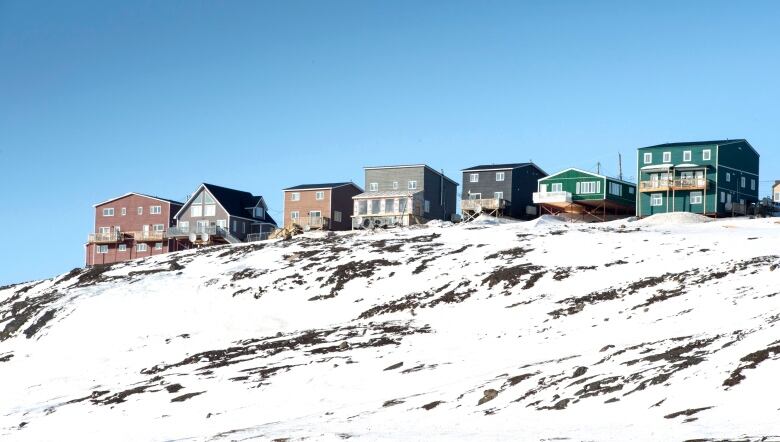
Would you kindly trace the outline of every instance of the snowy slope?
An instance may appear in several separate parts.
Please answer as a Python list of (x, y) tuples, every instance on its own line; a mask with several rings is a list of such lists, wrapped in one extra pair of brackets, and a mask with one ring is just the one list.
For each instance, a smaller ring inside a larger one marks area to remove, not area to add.
[(527, 223), (440, 225), (415, 229), (300, 237), (290, 241), (218, 247), (172, 254), (101, 269), (77, 270), (53, 279), (0, 288), (0, 440), (301, 440), (369, 439), (374, 440), (743, 440), (780, 440), (780, 268), (780, 225), (772, 220), (723, 220), (700, 224), (694, 219), (574, 225), (547, 218)]

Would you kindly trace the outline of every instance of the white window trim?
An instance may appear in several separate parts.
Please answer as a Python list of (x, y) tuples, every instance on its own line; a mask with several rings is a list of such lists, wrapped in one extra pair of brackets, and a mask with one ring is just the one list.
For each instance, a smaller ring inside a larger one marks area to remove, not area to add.
[(706, 149), (702, 151), (702, 160), (705, 161), (710, 161), (711, 159), (711, 151), (710, 149)]
[(163, 248), (163, 243), (161, 242), (156, 242), (155, 245), (155, 250), (162, 250)]
[(417, 181), (415, 180), (409, 180), (408, 183), (408, 190), (416, 190), (417, 188)]
[(166, 229), (165, 228), (164, 224), (154, 224), (153, 227), (153, 231), (158, 232), (162, 232)]
[(469, 181), (472, 183), (478, 183), (479, 181), (479, 174), (477, 173), (471, 173), (469, 176)]
[(647, 152), (649, 153), (644, 153), (644, 158), (643, 156), (644, 164), (651, 164), (652, 162), (652, 153), (651, 153)]
[(503, 199), (503, 191), (498, 191), (500, 192), (494, 192), (494, 199), (501, 200), (499, 199)]
[(393, 190), (397, 190), (399, 187), (399, 183), (396, 181), (395, 180), (392, 184), (392, 188)]
[(684, 162), (688, 162), (692, 161), (692, 151), (688, 150), (683, 152), (683, 160)]
[(741, 188), (745, 188), (746, 186), (746, 177), (742, 176), (740, 182)]
[(298, 192), (292, 192), (290, 198), (291, 201), (300, 201), (300, 193)]
[(552, 193), (559, 192), (563, 192), (563, 183), (551, 183), (550, 188)]
[(501, 171), (503, 172), (496, 172), (496, 180), (497, 182), (501, 182), (505, 181), (505, 172)]
[(690, 201), (691, 205), (701, 205), (703, 201), (703, 197), (702, 192), (691, 192), (691, 194)]
[(99, 245), (95, 245), (95, 253), (98, 254), (107, 254), (108, 252), (108, 245), (101, 245), (97, 244)]
[[(655, 194), (651, 194), (650, 201), (650, 206), (653, 207), (659, 207), (663, 205), (663, 194), (659, 193), (653, 193)], [(657, 205), (656, 203), (657, 200)]]
[(149, 213), (153, 215), (162, 213), (162, 207), (158, 205), (159, 206), (150, 206), (150, 211)]
[(321, 201), (325, 199), (325, 192), (323, 191), (316, 191), (315, 194), (315, 200)]
[(137, 207), (137, 215), (143, 215), (143, 208), (144, 207), (141, 206)]
[(664, 163), (671, 163), (672, 159), (672, 153), (670, 152), (663, 152), (662, 161)]
[(378, 187), (379, 187), (377, 182), (371, 182), (373, 183), (369, 183), (369, 191), (378, 191)]
[(291, 211), (290, 214), (290, 219), (292, 220), (296, 220), (300, 219), (300, 212), (298, 211)]
[(117, 251), (120, 253), (123, 253), (127, 251), (127, 248), (126, 244), (119, 244), (118, 247)]
[(121, 216), (126, 216), (126, 207), (122, 207), (121, 210)]
[(110, 217), (114, 216), (115, 213), (114, 208), (104, 208), (102, 212), (104, 217)]
[(148, 251), (148, 248), (146, 244), (144, 243), (138, 243), (140, 244), (136, 244), (136, 251), (139, 252), (144, 252)]

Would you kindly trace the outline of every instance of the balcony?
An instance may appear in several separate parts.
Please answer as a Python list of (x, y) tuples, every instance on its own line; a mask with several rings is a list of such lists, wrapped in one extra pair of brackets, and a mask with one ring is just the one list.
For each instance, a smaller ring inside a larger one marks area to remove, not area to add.
[(465, 199), (461, 200), (461, 209), (465, 211), (473, 211), (492, 210), (505, 209), (507, 205), (508, 201), (500, 198), (493, 198), (491, 199)]
[(639, 192), (653, 192), (675, 190), (707, 190), (708, 186), (708, 180), (703, 178), (676, 178), (678, 179), (663, 180), (640, 181)]
[(207, 234), (213, 236), (224, 236), (228, 233), (225, 228), (217, 226), (196, 226), (192, 228), (188, 227), (180, 227), (170, 227), (165, 235), (166, 238), (188, 237), (192, 234), (198, 235)]
[(561, 191), (559, 192), (533, 192), (533, 202), (536, 204), (547, 204), (572, 203), (572, 193), (568, 192)]
[(330, 218), (320, 216), (318, 217), (302, 217), (291, 219), (291, 222), (300, 226), (305, 229), (326, 229), (330, 227)]
[(130, 232), (125, 232), (129, 235), (137, 242), (155, 242), (164, 240), (166, 237), (165, 231), (132, 231)]
[(88, 236), (88, 243), (93, 244), (104, 244), (121, 242), (124, 238), (124, 233), (117, 231), (113, 231), (106, 233), (90, 233)]

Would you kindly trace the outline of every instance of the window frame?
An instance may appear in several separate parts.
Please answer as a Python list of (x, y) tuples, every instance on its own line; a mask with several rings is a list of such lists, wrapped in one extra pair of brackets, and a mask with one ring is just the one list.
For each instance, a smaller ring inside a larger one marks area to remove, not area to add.
[(143, 206), (138, 206), (137, 209), (137, 215), (143, 215)]
[(102, 211), (104, 217), (112, 217), (115, 215), (115, 211), (114, 208), (103, 208)]
[(296, 221), (300, 219), (300, 211), (298, 210), (293, 210), (295, 211), (290, 211), (290, 220), (292, 221)]
[(501, 182), (505, 181), (505, 172), (503, 171), (498, 171), (500, 172), (496, 172), (495, 182)]
[(666, 151), (668, 152), (663, 152), (662, 157), (662, 162), (665, 163), (671, 163), (672, 161), (672, 152), (670, 151)]
[(164, 224), (155, 224), (152, 226), (154, 232), (164, 232), (165, 228)]
[(325, 192), (323, 191), (315, 191), (315, 200), (320, 201), (324, 200), (325, 198)]
[(479, 181), (479, 173), (470, 173), (469, 176), (469, 182), (472, 183), (478, 183)]
[(136, 245), (136, 252), (146, 252), (148, 251), (148, 247), (146, 243), (139, 243), (137, 244)]
[(702, 160), (705, 161), (711, 161), (711, 149), (706, 149), (702, 151)]
[(644, 164), (651, 164), (653, 161), (653, 156), (652, 152), (645, 152), (643, 158)]
[(563, 192), (563, 183), (550, 183), (550, 192), (552, 193)]
[(703, 193), (700, 191), (690, 192), (690, 204), (693, 205), (702, 205), (703, 203)]
[(424, 213), (430, 213), (430, 211), (431, 205), (430, 200), (424, 200)]
[(127, 245), (125, 244), (119, 244), (117, 250), (118, 253), (126, 253), (127, 251)]
[(126, 216), (126, 207), (122, 207), (120, 211), (121, 216)]
[(409, 180), (408, 183), (408, 190), (417, 190), (417, 180)]
[(155, 215), (162, 214), (162, 209), (161, 205), (157, 205), (155, 206), (150, 206), (150, 212), (149, 210), (150, 215)]
[(379, 189), (379, 183), (377, 182), (371, 182), (370, 184), (369, 182), (369, 187), (368, 191), (372, 192), (380, 190)]
[(495, 192), (494, 193), (494, 199), (498, 200), (502, 200), (504, 192), (502, 191), (497, 191)]
[(203, 215), (203, 206), (200, 204), (194, 204), (190, 206), (190, 216), (194, 218), (195, 217), (202, 217)]
[[(663, 194), (661, 193), (652, 193), (650, 196), (650, 207), (662, 207), (663, 205)], [(657, 200), (657, 205), (656, 203)]]
[(746, 188), (746, 177), (744, 176), (742, 176), (740, 180), (740, 184), (742, 189)]
[(300, 192), (291, 192), (290, 197), (290, 201), (300, 201)]
[(108, 245), (106, 244), (96, 244), (95, 247), (95, 253), (98, 254), (107, 254), (108, 252)]
[(155, 242), (154, 250), (162, 250), (163, 248), (163, 243), (161, 242)]
[(334, 211), (334, 222), (342, 222), (342, 212), (340, 211)]
[(692, 151), (690, 150), (685, 150), (687, 151), (683, 151), (683, 162), (691, 162), (692, 160)]
[(398, 181), (393, 181), (392, 185), (392, 189), (394, 190), (398, 190), (399, 186), (399, 185)]

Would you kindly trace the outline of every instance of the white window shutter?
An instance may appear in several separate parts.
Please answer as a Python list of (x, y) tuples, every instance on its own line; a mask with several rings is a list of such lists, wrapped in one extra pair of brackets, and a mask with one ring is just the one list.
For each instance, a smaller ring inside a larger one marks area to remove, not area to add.
[(581, 184), (582, 183), (578, 182), (576, 184), (576, 193), (579, 194), (581, 193)]

